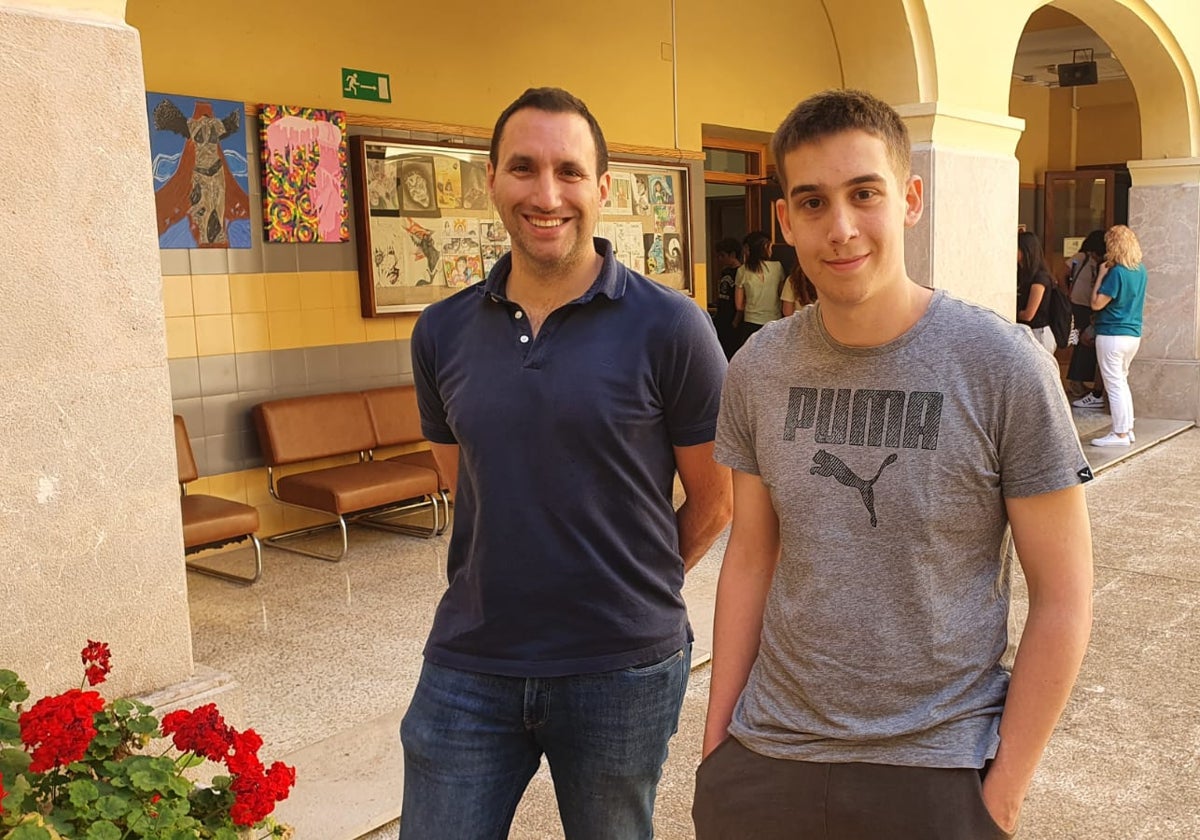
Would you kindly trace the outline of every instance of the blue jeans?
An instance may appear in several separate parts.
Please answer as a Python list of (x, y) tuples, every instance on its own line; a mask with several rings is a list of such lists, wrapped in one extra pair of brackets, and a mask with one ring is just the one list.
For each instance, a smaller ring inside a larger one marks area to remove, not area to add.
[(652, 819), (655, 795), (670, 738), (676, 730), (690, 668), (690, 645), (661, 661), (611, 672), (551, 678), (506, 677), (466, 672), (425, 663), (414, 696), (400, 728), (404, 752), (404, 786), (400, 840), (502, 840), (506, 837), (517, 805), (543, 754), (547, 756), (566, 839), (580, 840), (636, 840), (653, 837)]

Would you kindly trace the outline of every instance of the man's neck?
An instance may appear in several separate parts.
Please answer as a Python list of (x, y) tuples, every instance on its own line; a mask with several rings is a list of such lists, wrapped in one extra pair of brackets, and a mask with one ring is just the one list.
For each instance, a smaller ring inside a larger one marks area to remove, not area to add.
[(550, 313), (567, 303), (580, 297), (593, 285), (603, 266), (603, 258), (599, 253), (594, 253), (577, 265), (547, 273), (538, 272), (535, 267), (522, 260), (514, 252), (511, 270), (506, 282), (505, 296), (523, 309), (529, 318), (532, 330), (535, 334)]
[(934, 291), (907, 278), (905, 282), (884, 294), (877, 295), (862, 303), (843, 306), (827, 300), (819, 301), (822, 321), (829, 335), (842, 345), (856, 347), (876, 347), (889, 343), (904, 334), (918, 322), (927, 310)]

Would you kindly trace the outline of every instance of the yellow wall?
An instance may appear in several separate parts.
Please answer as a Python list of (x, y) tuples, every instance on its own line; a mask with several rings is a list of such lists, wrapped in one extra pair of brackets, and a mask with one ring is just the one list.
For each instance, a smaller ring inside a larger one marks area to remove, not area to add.
[(837, 50), (820, 0), (758, 0), (752, 15), (724, 0), (690, 0), (679, 3), (678, 52), (680, 119), (680, 146), (691, 149), (701, 148), (701, 124), (771, 132), (800, 100), (812, 93), (841, 85)]
[(1019, 179), (1021, 184), (1039, 184), (1047, 167), (1050, 138), (1050, 90), (1042, 86), (1022, 84), (1013, 81), (1010, 95), (1010, 115), (1025, 120), (1025, 127), (1016, 149), (1020, 170)]

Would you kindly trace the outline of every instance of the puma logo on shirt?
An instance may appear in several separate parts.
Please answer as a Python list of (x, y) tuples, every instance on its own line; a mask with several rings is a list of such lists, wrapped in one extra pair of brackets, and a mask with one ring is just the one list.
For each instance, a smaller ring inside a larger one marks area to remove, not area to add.
[(874, 507), (874, 498), (873, 487), (885, 468), (895, 462), (898, 456), (894, 453), (888, 455), (880, 466), (873, 478), (868, 481), (861, 478), (836, 456), (821, 448), (813, 456), (814, 465), (810, 470), (810, 474), (833, 477), (839, 484), (859, 490), (862, 502), (869, 513), (871, 526), (876, 527), (877, 519)]

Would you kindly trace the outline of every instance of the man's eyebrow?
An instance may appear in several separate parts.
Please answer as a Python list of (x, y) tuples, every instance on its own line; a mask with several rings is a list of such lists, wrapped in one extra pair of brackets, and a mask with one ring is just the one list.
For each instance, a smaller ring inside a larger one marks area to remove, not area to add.
[[(876, 173), (868, 173), (847, 180), (842, 186), (849, 187), (872, 183), (878, 183), (885, 180), (883, 175)], [(789, 196), (793, 197), (800, 194), (821, 191), (821, 185), (815, 184), (796, 184), (789, 191)]]
[[(508, 157), (503, 162), (505, 166), (510, 167), (516, 165), (535, 165), (539, 159), (532, 155), (518, 153), (514, 153)], [(572, 168), (585, 172), (589, 171), (587, 167), (583, 162), (573, 159), (565, 159), (554, 162), (554, 169)]]

